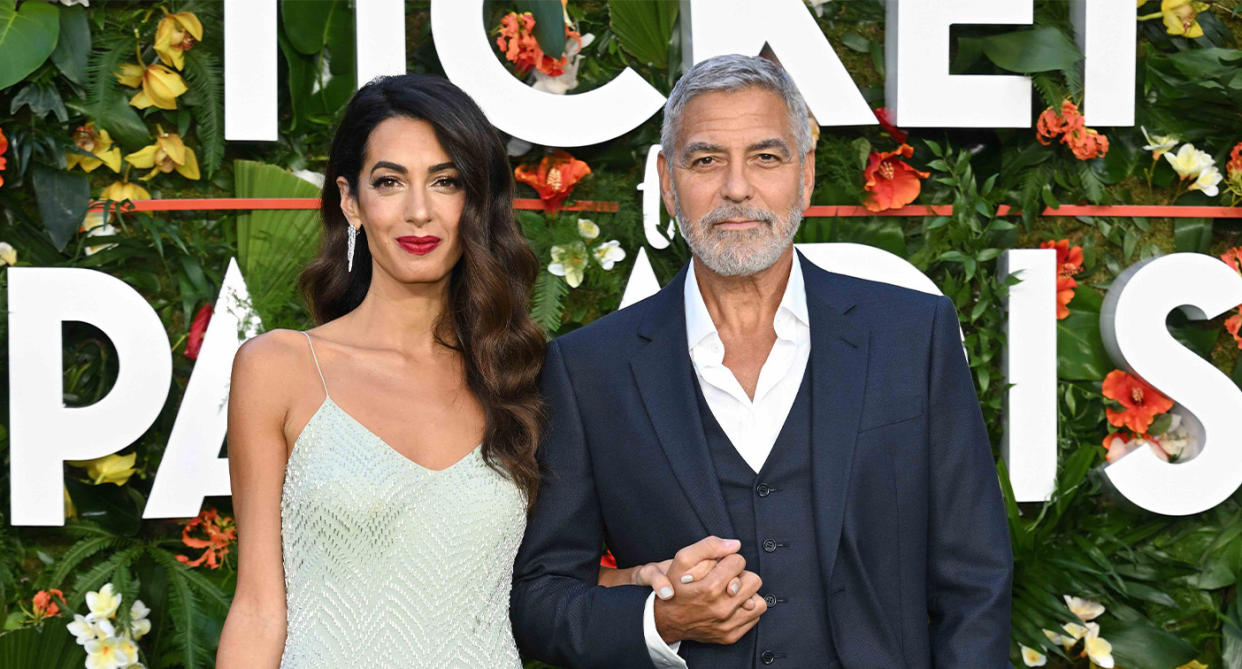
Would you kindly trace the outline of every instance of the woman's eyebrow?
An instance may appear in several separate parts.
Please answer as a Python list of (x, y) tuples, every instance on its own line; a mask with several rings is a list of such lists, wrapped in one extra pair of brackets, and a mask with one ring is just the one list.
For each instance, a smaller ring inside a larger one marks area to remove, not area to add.
[(370, 172), (373, 173), (378, 169), (385, 168), (393, 170), (403, 175), (408, 173), (408, 171), (404, 166), (388, 161), (377, 161), (373, 166)]

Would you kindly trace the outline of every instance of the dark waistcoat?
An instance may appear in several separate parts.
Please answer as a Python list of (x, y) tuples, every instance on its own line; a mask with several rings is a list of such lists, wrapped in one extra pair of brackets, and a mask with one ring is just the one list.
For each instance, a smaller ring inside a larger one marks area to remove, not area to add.
[(823, 579), (818, 557), (811, 486), (811, 388), (808, 366), (795, 401), (762, 469), (756, 474), (740, 456), (707, 405), (696, 378), (695, 385), (699, 411), (721, 490), (748, 569), (758, 574), (764, 582), (760, 592), (769, 607), (755, 627), (733, 646), (716, 646), (686, 642), (681, 653), (691, 667), (758, 667), (793, 668), (837, 666), (831, 640)]

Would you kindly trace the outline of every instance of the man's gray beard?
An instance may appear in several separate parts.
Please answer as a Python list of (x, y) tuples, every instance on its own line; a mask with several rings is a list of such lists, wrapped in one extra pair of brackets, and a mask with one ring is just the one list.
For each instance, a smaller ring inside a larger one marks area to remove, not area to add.
[[(693, 254), (709, 269), (721, 276), (750, 276), (771, 267), (791, 244), (802, 219), (801, 209), (796, 204), (782, 219), (769, 210), (735, 205), (724, 205), (710, 212), (697, 221), (687, 222), (675, 189), (673, 195), (677, 224)], [(743, 230), (726, 230), (713, 228), (713, 224), (731, 219), (744, 219), (760, 221), (763, 225)], [(798, 203), (802, 201), (802, 187), (799, 183)]]

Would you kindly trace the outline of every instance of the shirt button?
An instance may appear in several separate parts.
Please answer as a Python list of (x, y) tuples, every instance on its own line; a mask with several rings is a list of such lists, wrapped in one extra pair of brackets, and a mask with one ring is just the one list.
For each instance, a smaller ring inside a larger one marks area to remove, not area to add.
[(767, 665), (771, 665), (774, 661), (776, 656), (771, 650), (766, 650), (761, 653), (760, 658), (763, 664)]
[(774, 489), (764, 483), (760, 483), (756, 488), (756, 494), (760, 497), (766, 497), (772, 493)]
[(777, 549), (777, 542), (772, 539), (767, 539), (762, 543), (762, 547), (765, 552), (772, 553)]
[(771, 594), (768, 594), (763, 597), (769, 609), (770, 608), (774, 607), (778, 601), (775, 595)]

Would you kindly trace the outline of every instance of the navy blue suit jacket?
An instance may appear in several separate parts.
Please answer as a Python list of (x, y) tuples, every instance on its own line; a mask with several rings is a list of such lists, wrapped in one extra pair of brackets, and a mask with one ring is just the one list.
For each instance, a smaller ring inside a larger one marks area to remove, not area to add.
[[(955, 310), (949, 299), (824, 271), (797, 254), (804, 272), (812, 342), (812, 477), (816, 536), (833, 643), (844, 667), (1003, 667), (1008, 666), (1012, 557), (996, 469), (961, 341)], [(542, 383), (552, 421), (539, 455), (546, 474), (516, 564), (510, 614), (518, 644), (527, 655), (567, 667), (652, 667), (643, 637), (642, 612), (650, 588), (596, 586), (601, 545), (607, 543), (621, 567), (663, 560), (708, 535), (734, 537), (699, 417), (686, 338), (683, 271), (660, 293), (550, 343)]]

